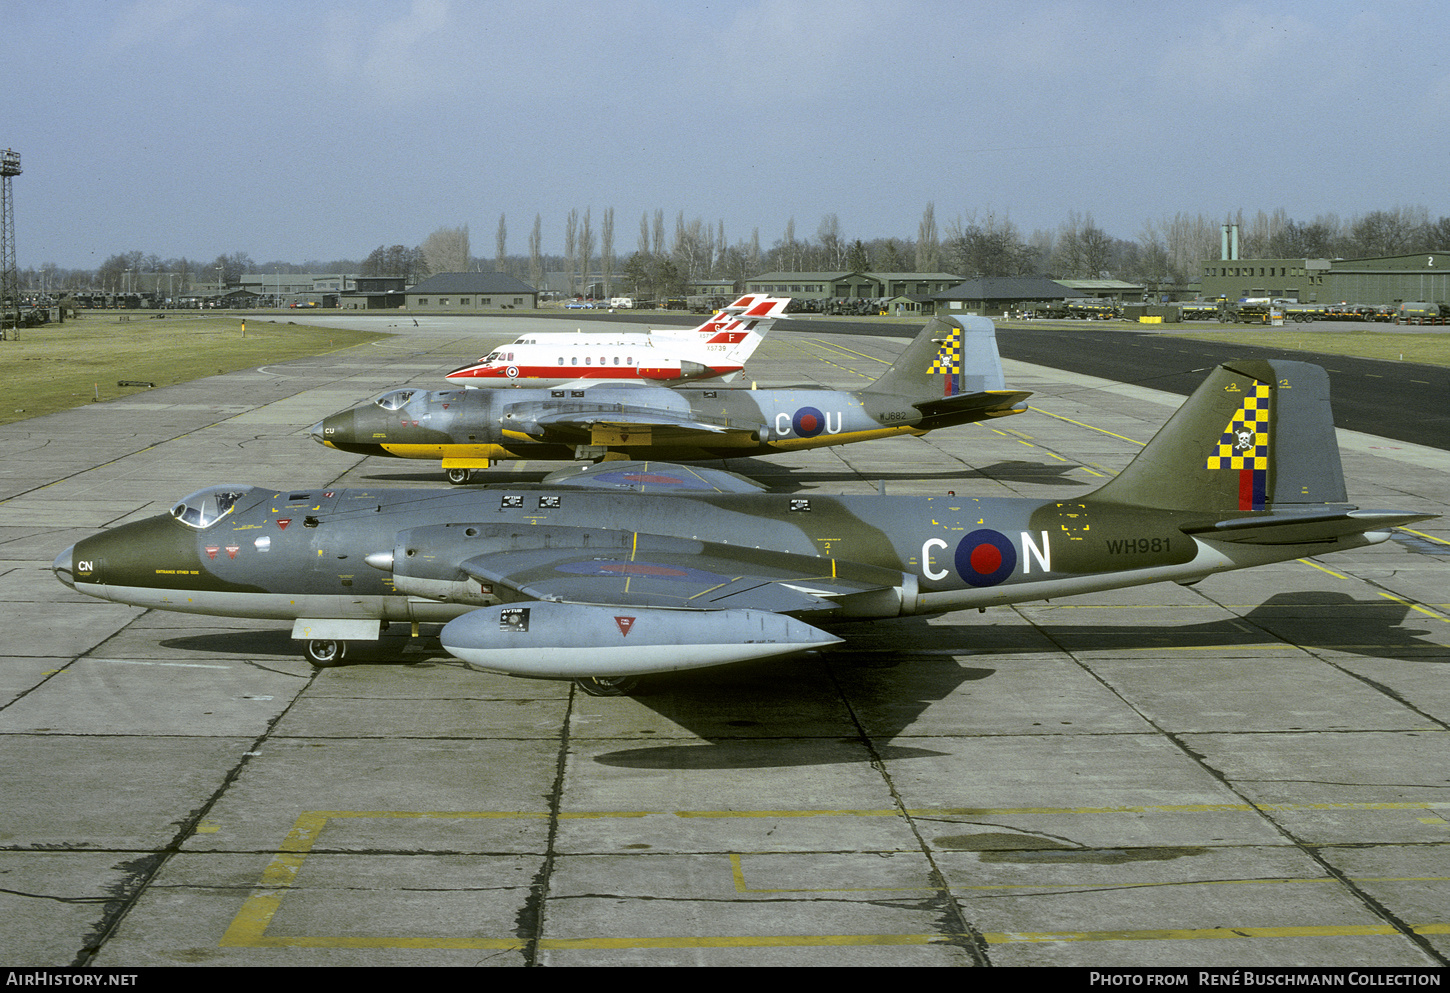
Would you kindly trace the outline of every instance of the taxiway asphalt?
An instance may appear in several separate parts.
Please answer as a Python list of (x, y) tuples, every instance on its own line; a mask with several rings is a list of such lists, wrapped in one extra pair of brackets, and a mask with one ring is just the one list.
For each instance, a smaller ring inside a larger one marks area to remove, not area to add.
[[(430, 463), (358, 459), (314, 445), (306, 428), (324, 415), (398, 384), (442, 388), (442, 374), (518, 328), (510, 319), (393, 319), (398, 337), (343, 353), (226, 375), (0, 427), (0, 784), (0, 962), (9, 965), (474, 965), (711, 964), (1443, 966), (1450, 957), (1450, 525), (1443, 516), (1371, 548), (1167, 586), (865, 626), (833, 653), (656, 679), (636, 698), (589, 698), (568, 685), (479, 674), (428, 645), (409, 646), (403, 662), (313, 671), (288, 637), (290, 624), (152, 612), (94, 600), (55, 582), (48, 567), (58, 550), (99, 529), (154, 514), (206, 484), (444, 486)], [(1034, 390), (1029, 414), (927, 435), (725, 464), (775, 485), (805, 491), (1079, 496), (1119, 470), (1181, 400), (1172, 394), (1008, 360), (1008, 385)], [(1450, 453), (1341, 430), (1350, 499), (1362, 505), (1450, 513)], [(904, 340), (811, 332), (770, 338), (748, 368), (759, 380), (856, 386), (877, 376)], [(535, 479), (558, 464), (520, 463), (486, 476)]]

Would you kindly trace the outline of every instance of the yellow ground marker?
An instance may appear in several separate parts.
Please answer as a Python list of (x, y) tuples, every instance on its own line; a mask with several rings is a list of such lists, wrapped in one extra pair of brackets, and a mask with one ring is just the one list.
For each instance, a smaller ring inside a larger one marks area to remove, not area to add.
[[(337, 935), (293, 936), (267, 935), (267, 930), (328, 821), (340, 819), (546, 819), (548, 812), (434, 811), (305, 811), (300, 815), (220, 941), (221, 948), (375, 948), (525, 950), (531, 940), (515, 937), (374, 936), (360, 937)], [(1372, 936), (1395, 936), (1401, 932), (1387, 925), (1309, 925), (1266, 927), (1024, 932), (886, 934), (689, 936), (545, 938), (534, 943), (539, 950), (882, 946), (957, 944), (978, 940), (991, 944), (1070, 942)], [(1246, 803), (1072, 807), (937, 808), (904, 812), (911, 816), (969, 815), (974, 817), (1019, 813), (1097, 814), (1156, 812), (1338, 810), (1450, 810), (1450, 802), (1356, 802), (1303, 804), (1254, 804)], [(689, 818), (724, 818), (854, 816), (902, 816), (902, 811), (884, 808), (852, 810), (698, 811), (638, 811), (574, 812), (557, 815), (562, 819), (639, 818), (662, 815)], [(738, 893), (782, 893), (799, 891), (746, 889), (739, 854), (730, 855), (731, 875)], [(1450, 924), (1430, 924), (1411, 928), (1419, 935), (1450, 934)], [(1235, 882), (1263, 884), (1264, 880), (1227, 881), (1186, 881), (1180, 885)], [(1421, 822), (1439, 821), (1439, 817), (1423, 817)], [(1324, 882), (1316, 878), (1297, 882)]]

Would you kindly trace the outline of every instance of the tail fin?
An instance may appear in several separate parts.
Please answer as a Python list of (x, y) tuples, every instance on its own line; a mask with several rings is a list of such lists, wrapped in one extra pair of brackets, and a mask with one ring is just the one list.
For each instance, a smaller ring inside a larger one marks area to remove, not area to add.
[(774, 298), (761, 294), (751, 294), (740, 298), (715, 314), (699, 326), (688, 331), (652, 332), (661, 337), (667, 337), (680, 347), (682, 355), (714, 371), (726, 381), (733, 380), (747, 359), (752, 355), (776, 320), (784, 316), (791, 297)]
[(665, 328), (652, 330), (651, 334), (661, 338), (682, 339), (692, 342), (708, 342), (722, 330), (744, 320), (757, 318), (773, 320), (777, 317), (783, 316), (785, 308), (791, 298), (772, 298), (764, 294), (746, 294), (727, 306), (712, 314), (702, 323), (694, 328), (686, 329)]
[[(756, 301), (736, 312), (734, 321), (704, 340), (706, 345), (726, 345), (725, 362), (741, 366), (755, 351), (777, 319), (782, 318), (792, 298), (759, 297)], [(735, 305), (721, 313), (729, 313)]]
[(1228, 514), (1250, 511), (1308, 509), (1304, 505), (1346, 503), (1346, 492), (1329, 401), (1328, 376), (1319, 365), (1277, 359), (1230, 362), (1217, 367), (1123, 472), (1093, 494), (1095, 499), (1140, 507)]
[(978, 317), (935, 316), (930, 320), (887, 371), (868, 388), (868, 392), (893, 394), (920, 400), (1005, 390), (1005, 379), (997, 346), (994, 325), (989, 319)]

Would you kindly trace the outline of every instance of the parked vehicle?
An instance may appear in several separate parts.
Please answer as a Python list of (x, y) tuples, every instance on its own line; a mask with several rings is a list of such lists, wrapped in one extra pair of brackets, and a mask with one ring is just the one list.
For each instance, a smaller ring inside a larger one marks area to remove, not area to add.
[(1394, 322), (1396, 324), (1433, 325), (1446, 323), (1446, 318), (1443, 306), (1437, 303), (1429, 302), (1402, 302), (1398, 306)]

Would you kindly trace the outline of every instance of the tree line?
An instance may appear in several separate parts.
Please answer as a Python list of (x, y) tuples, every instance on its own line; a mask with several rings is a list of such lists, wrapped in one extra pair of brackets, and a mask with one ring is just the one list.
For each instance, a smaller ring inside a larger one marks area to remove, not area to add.
[(524, 253), (509, 254), (507, 216), (500, 213), (492, 258), (473, 255), (468, 225), (439, 228), (418, 245), (379, 246), (362, 259), (254, 262), (246, 252), (223, 253), (209, 262), (132, 251), (113, 254), (95, 270), (66, 270), (52, 263), (20, 271), (22, 289), (55, 292), (86, 289), (124, 292), (146, 288), (235, 285), (245, 273), (350, 273), (373, 276), (402, 276), (410, 285), (439, 272), (495, 270), (542, 288), (546, 272), (563, 273), (565, 293), (581, 293), (600, 280), (606, 295), (679, 296), (692, 281), (721, 280), (737, 285), (764, 272), (947, 272), (963, 278), (1037, 276), (1060, 279), (1114, 278), (1155, 288), (1195, 281), (1204, 262), (1220, 258), (1222, 224), (1238, 225), (1240, 258), (1354, 258), (1450, 251), (1450, 216), (1433, 219), (1423, 205), (1377, 210), (1345, 220), (1329, 212), (1307, 221), (1291, 218), (1283, 209), (1246, 215), (1243, 209), (1220, 218), (1182, 213), (1144, 222), (1134, 239), (1111, 236), (1086, 212), (1071, 211), (1057, 227), (1024, 234), (1008, 215), (963, 213), (939, 224), (933, 203), (927, 203), (914, 236), (848, 237), (834, 212), (823, 216), (812, 237), (799, 235), (793, 216), (767, 248), (757, 227), (748, 238), (729, 242), (723, 218), (712, 224), (679, 210), (669, 225), (663, 209), (642, 213), (634, 251), (623, 257), (616, 245), (614, 208), (605, 208), (596, 221), (591, 208), (571, 210), (564, 220), (564, 254), (543, 253), (543, 218), (535, 214)]

